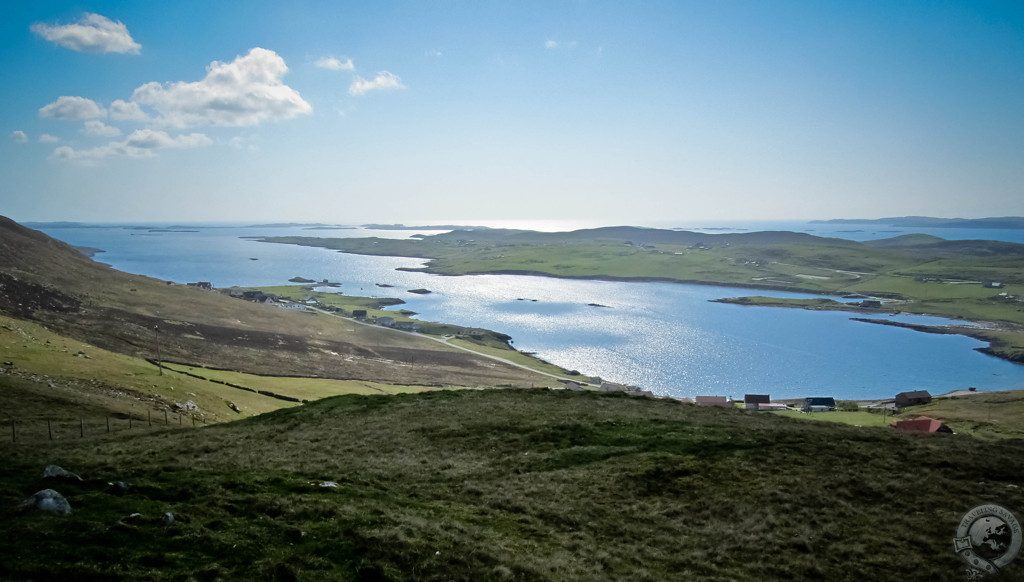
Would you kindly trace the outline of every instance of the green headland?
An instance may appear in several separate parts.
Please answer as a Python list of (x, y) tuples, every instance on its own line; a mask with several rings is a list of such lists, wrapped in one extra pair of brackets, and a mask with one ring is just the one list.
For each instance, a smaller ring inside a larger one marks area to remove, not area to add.
[(426, 258), (425, 272), (448, 275), (497, 274), (530, 274), (557, 277), (647, 281), (669, 281), (864, 297), (870, 302), (856, 306), (820, 300), (786, 300), (752, 297), (730, 300), (745, 305), (860, 311), (885, 315), (898, 312), (934, 315), (986, 324), (982, 326), (955, 326), (950, 329), (991, 343), (987, 353), (1015, 361), (1024, 360), (1024, 245), (993, 241), (950, 241), (926, 235), (908, 235), (864, 243), (791, 232), (766, 232), (711, 234), (630, 227), (613, 227), (553, 233), (494, 229), (464, 230), (410, 239), (282, 237), (266, 237), (261, 241), (319, 247), (359, 254)]

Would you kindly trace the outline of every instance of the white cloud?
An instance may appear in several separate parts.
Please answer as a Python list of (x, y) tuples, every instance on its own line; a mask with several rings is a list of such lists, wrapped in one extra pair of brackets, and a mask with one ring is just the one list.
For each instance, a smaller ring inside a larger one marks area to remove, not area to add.
[(94, 101), (87, 98), (75, 96), (61, 96), (55, 101), (39, 109), (40, 117), (57, 119), (74, 120), (84, 120), (101, 118), (106, 116), (106, 111)]
[(318, 67), (324, 69), (336, 71), (354, 71), (354, 63), (350, 57), (343, 61), (335, 57), (324, 57), (317, 60), (314, 64)]
[(112, 102), (109, 109), (111, 118), (115, 120), (124, 121), (146, 121), (150, 118), (141, 108), (137, 103), (121, 100), (119, 99)]
[(368, 80), (358, 76), (351, 84), (348, 92), (352, 95), (362, 95), (368, 92), (378, 90), (396, 90), (405, 88), (398, 76), (386, 71), (381, 71), (372, 79)]
[(267, 121), (287, 119), (310, 113), (313, 108), (294, 89), (282, 83), (282, 77), (289, 71), (285, 62), (275, 51), (254, 47), (246, 55), (237, 57), (232, 63), (212, 62), (207, 68), (207, 73), (203, 80), (194, 82), (148, 83), (137, 88), (132, 95), (132, 101), (152, 108), (157, 112), (156, 122), (167, 126), (182, 127), (207, 125), (222, 126), (251, 126)]
[(44, 133), (39, 136), (38, 141), (41, 143), (58, 143), (60, 140), (60, 138), (56, 136), (46, 133)]
[(10, 137), (11, 140), (17, 143), (26, 143), (28, 140), (28, 136), (24, 131), (20, 130), (16, 130), (11, 132)]
[(205, 135), (200, 133), (195, 133), (172, 136), (163, 131), (147, 129), (133, 131), (124, 141), (111, 142), (105, 145), (86, 149), (75, 149), (69, 146), (61, 146), (55, 149), (53, 153), (54, 158), (67, 161), (76, 161), (88, 164), (110, 157), (147, 158), (155, 156), (157, 151), (164, 149), (184, 149), (200, 147), (211, 145), (213, 141)]
[(45, 39), (66, 48), (81, 52), (116, 53), (138, 54), (142, 47), (131, 36), (126, 26), (119, 21), (113, 21), (99, 14), (85, 13), (78, 22), (64, 25), (53, 25), (41, 23), (32, 24), (30, 28), (32, 32)]
[(548, 39), (544, 44), (544, 48), (551, 50), (556, 50), (562, 48), (575, 49), (578, 45), (578, 41), (558, 41)]
[(121, 131), (116, 127), (108, 125), (101, 121), (97, 120), (89, 120), (84, 123), (83, 132), (87, 135), (97, 137), (114, 137), (120, 135)]

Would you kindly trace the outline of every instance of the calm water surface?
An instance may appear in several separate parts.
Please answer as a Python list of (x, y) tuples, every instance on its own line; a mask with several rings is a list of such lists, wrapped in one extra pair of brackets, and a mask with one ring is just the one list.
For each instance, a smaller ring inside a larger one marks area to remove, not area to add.
[[(779, 398), (829, 394), (839, 398), (874, 398), (917, 387), (937, 392), (973, 386), (986, 390), (1024, 388), (1024, 367), (980, 354), (972, 349), (985, 344), (965, 337), (935, 335), (851, 321), (850, 314), (773, 308), (758, 308), (712, 303), (709, 299), (750, 294), (750, 290), (713, 286), (564, 280), (540, 277), (495, 275), (452, 277), (395, 271), (399, 267), (417, 267), (423, 260), (349, 255), (330, 250), (253, 242), (239, 237), (269, 235), (405, 237), (431, 231), (304, 230), (297, 227), (266, 228), (197, 228), (198, 232), (152, 232), (115, 227), (95, 228), (41, 227), (46, 233), (75, 245), (105, 249), (95, 258), (124, 271), (180, 282), (207, 280), (217, 286), (285, 284), (293, 276), (342, 282), (341, 292), (356, 295), (399, 297), (423, 319), (492, 329), (511, 335), (516, 346), (565, 367), (673, 395), (720, 394), (737, 397), (749, 391), (766, 391)], [(789, 231), (817, 228), (815, 234), (856, 238), (867, 232), (844, 233), (841, 227), (795, 223), (744, 224), (751, 230), (788, 227)], [(943, 323), (941, 318), (902, 315), (895, 320), (919, 323)], [(786, 297), (809, 295), (758, 290), (758, 294)], [(422, 286), (435, 292), (424, 296), (406, 292)], [(959, 238), (995, 238), (984, 234), (958, 233)], [(995, 235), (1017, 236), (1020, 231), (997, 231)], [(948, 229), (932, 229), (942, 236), (955, 234)], [(392, 284), (395, 288), (378, 288), (375, 283)], [(888, 231), (875, 238), (895, 235)], [(591, 302), (610, 307), (590, 307)]]

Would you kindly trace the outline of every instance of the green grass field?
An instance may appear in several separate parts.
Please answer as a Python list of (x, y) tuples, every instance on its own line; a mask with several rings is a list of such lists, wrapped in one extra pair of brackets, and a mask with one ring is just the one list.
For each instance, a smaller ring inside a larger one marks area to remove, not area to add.
[[(0, 545), (0, 578), (323, 579), (527, 579), (576, 580), (962, 579), (962, 566), (949, 547), (961, 514), (983, 501), (1024, 509), (1024, 455), (1009, 441), (983, 442), (963, 435), (903, 435), (888, 431), (615, 395), (538, 390), (488, 390), (378, 396), (340, 396), (232, 423), (187, 430), (157, 430), (26, 446), (0, 443), (0, 519), (5, 524), (6, 542)], [(54, 487), (69, 498), (75, 513), (63, 518), (16, 512), (16, 502), (42, 487)], [(85, 483), (48, 483), (40, 479), (42, 467), (50, 462), (82, 474)], [(107, 481), (125, 480), (132, 486), (124, 496), (107, 493)], [(159, 516), (168, 510), (177, 516), (172, 527), (162, 526)], [(1016, 564), (1001, 579), (1021, 576)]]
[(218, 380), (258, 390), (264, 390), (303, 400), (314, 400), (332, 396), (352, 394), (367, 395), (388, 395), (420, 392), (433, 389), (448, 388), (452, 389), (463, 388), (456, 386), (432, 387), (405, 385), (397, 385), (357, 380), (344, 380), (296, 377), (263, 376), (231, 371), (217, 370), (170, 363), (166, 363), (166, 367), (173, 371), (184, 371), (213, 380)]

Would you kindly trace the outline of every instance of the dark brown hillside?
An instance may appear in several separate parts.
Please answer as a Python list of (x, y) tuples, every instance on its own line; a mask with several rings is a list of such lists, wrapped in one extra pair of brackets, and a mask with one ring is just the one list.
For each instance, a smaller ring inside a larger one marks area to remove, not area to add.
[(0, 216), (0, 313), (41, 323), (55, 331), (110, 350), (138, 357), (155, 357), (158, 336), (163, 359), (263, 374), (363, 379), (403, 384), (516, 385), (543, 384), (543, 377), (422, 338), (385, 329), (358, 325), (328, 315), (293, 312), (239, 300), (217, 293), (123, 273), (85, 257), (73, 247)]

